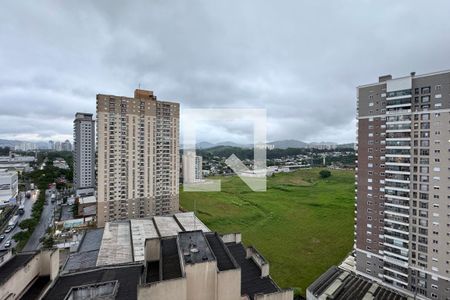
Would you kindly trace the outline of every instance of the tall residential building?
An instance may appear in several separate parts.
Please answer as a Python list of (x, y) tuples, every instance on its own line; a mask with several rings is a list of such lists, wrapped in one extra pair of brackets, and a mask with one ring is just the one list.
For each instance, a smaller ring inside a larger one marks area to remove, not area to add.
[(185, 154), (183, 154), (183, 177), (184, 183), (195, 183), (201, 181), (202, 181), (203, 176), (202, 175), (202, 158), (201, 156), (197, 156), (194, 151), (186, 150), (184, 150)]
[(356, 268), (358, 273), (396, 289), (402, 290), (419, 299), (450, 299), (450, 98), (450, 71), (421, 75), (413, 73), (409, 76), (394, 79), (389, 75), (380, 77), (379, 82), (358, 87), (358, 151), (356, 181), (357, 186), (356, 201)]
[(61, 142), (58, 141), (54, 143), (54, 150), (57, 151), (62, 151), (62, 146)]
[(95, 122), (93, 119), (93, 114), (87, 113), (76, 113), (74, 121), (74, 145), (73, 149), (74, 157), (73, 162), (74, 166), (74, 184), (78, 195), (86, 195), (93, 194), (95, 187)]
[(147, 217), (154, 215), (162, 215), (179, 211), (179, 103), (158, 101), (151, 91), (135, 90), (134, 98), (108, 95), (97, 95), (97, 126), (98, 172), (97, 191), (98, 195), (97, 222), (99, 227), (103, 227), (105, 222), (115, 220)]
[(65, 141), (61, 143), (62, 152), (63, 151), (72, 151), (72, 145), (70, 141), (69, 140), (65, 140)]

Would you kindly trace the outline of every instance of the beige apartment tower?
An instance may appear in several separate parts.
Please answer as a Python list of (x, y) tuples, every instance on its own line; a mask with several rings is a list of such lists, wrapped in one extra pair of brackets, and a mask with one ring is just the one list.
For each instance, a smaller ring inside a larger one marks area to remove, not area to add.
[(141, 218), (172, 213), (179, 210), (179, 103), (170, 102), (157, 100), (152, 91), (140, 90), (135, 90), (134, 98), (97, 94), (97, 130), (98, 166), (97, 190), (98, 196), (97, 221), (98, 227), (103, 227), (105, 222), (124, 219)]
[(393, 78), (389, 75), (380, 77), (378, 82), (358, 87), (358, 152), (356, 178), (356, 220), (355, 224), (356, 240), (356, 268), (358, 273), (389, 287), (400, 290), (416, 299), (450, 299), (450, 71), (421, 75), (412, 74), (399, 78)]

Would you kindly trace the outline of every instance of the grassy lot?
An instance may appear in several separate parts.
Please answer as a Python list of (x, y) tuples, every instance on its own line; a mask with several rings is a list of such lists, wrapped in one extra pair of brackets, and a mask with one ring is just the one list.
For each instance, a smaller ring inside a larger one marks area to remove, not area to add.
[(197, 202), (197, 215), (211, 229), (221, 233), (242, 232), (244, 244), (254, 246), (270, 261), (270, 274), (281, 287), (295, 287), (299, 293), (304, 295), (307, 287), (322, 273), (331, 266), (340, 263), (351, 249), (353, 242), (354, 188), (354, 175), (353, 171), (333, 170), (330, 178), (321, 179), (319, 175), (320, 169), (309, 169), (287, 174), (277, 174), (269, 179), (267, 192), (253, 192), (237, 177), (222, 177), (222, 192), (180, 192), (181, 206), (187, 210), (193, 210), (195, 198)]

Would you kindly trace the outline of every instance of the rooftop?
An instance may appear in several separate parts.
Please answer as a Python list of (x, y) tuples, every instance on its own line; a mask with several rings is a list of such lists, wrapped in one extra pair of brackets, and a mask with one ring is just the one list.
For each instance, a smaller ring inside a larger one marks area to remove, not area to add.
[(181, 213), (175, 214), (176, 219), (186, 232), (187, 231), (201, 230), (204, 232), (210, 232), (209, 228), (200, 220), (195, 216), (193, 212), (187, 212), (185, 213)]
[(64, 266), (64, 271), (69, 271), (69, 272), (78, 270), (83, 269), (91, 268), (96, 266), (97, 259), (101, 243), (103, 233), (103, 229), (96, 229), (92, 230), (86, 231), (82, 239), (78, 248), (77, 252), (70, 254)]
[(106, 223), (104, 229), (103, 236), (97, 261), (97, 266), (125, 263), (132, 262), (133, 258), (131, 242), (130, 225), (129, 221), (119, 221), (117, 222), (112, 222)]
[(395, 77), (395, 78), (390, 75), (391, 74), (387, 75), (380, 76), (379, 81), (377, 82), (362, 85), (358, 86), (358, 88), (362, 88), (374, 86), (387, 83), (386, 82), (386, 80), (397, 79), (409, 77), (417, 78), (421, 78), (426, 77), (450, 73), (450, 70), (442, 70), (444, 71), (431, 72), (433, 73), (416, 74), (413, 71), (414, 75), (410, 74), (405, 76)]
[(160, 236), (163, 237), (175, 236), (180, 232), (184, 230), (179, 226), (178, 222), (172, 217), (156, 216), (153, 219), (158, 229)]
[(103, 234), (104, 228), (99, 228), (101, 229), (95, 229), (87, 231), (86, 231), (84, 235), (81, 243), (79, 247), (78, 252), (85, 252), (94, 250), (98, 250), (100, 249), (101, 241)]
[(211, 231), (191, 212), (186, 213), (180, 213), (170, 216), (157, 216), (147, 219), (134, 219), (127, 221), (118, 221), (106, 223), (100, 249), (98, 256), (97, 265), (107, 265), (144, 260), (144, 246), (146, 239), (157, 238), (172, 237), (176, 236), (180, 232), (191, 230), (195, 228), (207, 232)]
[(162, 266), (161, 271), (162, 269), (162, 279), (167, 280), (182, 277), (182, 275), (179, 254), (176, 240), (175, 236), (171, 238), (161, 240), (161, 249), (162, 255), (161, 253)]
[(198, 231), (181, 232), (178, 236), (178, 242), (185, 264), (193, 264), (202, 262), (207, 261), (214, 261), (216, 260), (202, 231), (198, 230)]
[(372, 299), (407, 300), (407, 297), (402, 295), (399, 293), (381, 286), (374, 282), (370, 281), (363, 277), (337, 267), (333, 266), (328, 271), (323, 274), (313, 283), (308, 288), (308, 292), (312, 293), (315, 297), (327, 298), (338, 300), (354, 299), (355, 300)]
[(97, 250), (93, 250), (91, 251), (71, 253), (67, 261), (64, 266), (64, 271), (73, 272), (71, 271), (76, 271), (84, 269), (88, 269), (96, 266), (99, 251)]
[(80, 205), (81, 204), (88, 204), (95, 203), (97, 202), (96, 197), (97, 196), (88, 196), (84, 197), (80, 197), (78, 200)]
[(238, 266), (227, 247), (225, 245), (220, 237), (217, 233), (208, 233), (206, 235), (209, 245), (215, 256), (217, 260), (217, 266), (219, 271), (223, 271), (238, 268)]
[(137, 288), (140, 282), (140, 278), (144, 267), (140, 264), (130, 264), (126, 265), (109, 267), (104, 267), (86, 271), (66, 274), (61, 275), (43, 299), (52, 300), (64, 300), (70, 291), (71, 293), (75, 287), (77, 290), (86, 289), (116, 281), (119, 284), (116, 286), (115, 299), (137, 299)]
[(240, 267), (241, 269), (241, 295), (246, 295), (252, 300), (254, 299), (255, 295), (261, 293), (268, 294), (280, 291), (280, 289), (271, 278), (271, 276), (261, 277), (261, 270), (258, 266), (253, 260), (246, 257), (246, 251), (244, 246), (240, 243), (227, 243), (227, 247)]
[(159, 237), (158, 232), (152, 220), (150, 219), (131, 219), (130, 222), (132, 238), (134, 261), (141, 261), (145, 259), (144, 254), (144, 245), (146, 239), (157, 238)]

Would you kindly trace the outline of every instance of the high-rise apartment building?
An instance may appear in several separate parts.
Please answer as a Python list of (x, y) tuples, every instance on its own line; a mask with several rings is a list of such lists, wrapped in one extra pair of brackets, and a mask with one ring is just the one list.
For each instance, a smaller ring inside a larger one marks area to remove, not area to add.
[(379, 82), (358, 87), (358, 149), (356, 180), (357, 187), (356, 198), (356, 268), (358, 273), (389, 286), (403, 291), (420, 299), (450, 299), (450, 71), (421, 75), (413, 73), (409, 76), (394, 79), (389, 75), (380, 77)]
[(98, 226), (103, 227), (105, 222), (115, 220), (146, 217), (154, 215), (162, 215), (179, 211), (179, 103), (158, 101), (151, 91), (135, 90), (134, 98), (108, 95), (97, 95), (97, 134), (98, 166), (97, 192), (98, 196), (97, 219)]
[(62, 152), (63, 151), (72, 151), (72, 145), (70, 141), (69, 140), (65, 140), (65, 141), (61, 143)]
[(77, 112), (75, 116), (74, 123), (74, 144), (73, 149), (74, 157), (73, 161), (74, 167), (74, 184), (78, 195), (93, 195), (95, 187), (95, 122), (93, 119), (93, 114), (87, 113), (81, 113)]
[(196, 183), (202, 181), (203, 178), (202, 173), (202, 158), (201, 156), (197, 156), (194, 151), (188, 150), (184, 150), (185, 154), (183, 154), (183, 177), (184, 183)]

